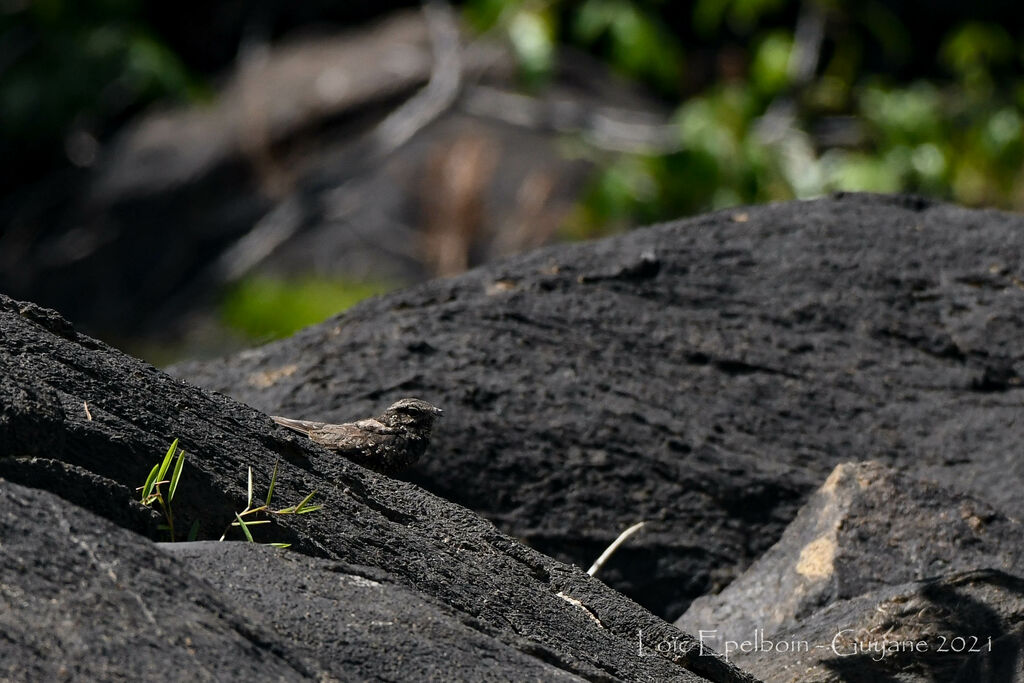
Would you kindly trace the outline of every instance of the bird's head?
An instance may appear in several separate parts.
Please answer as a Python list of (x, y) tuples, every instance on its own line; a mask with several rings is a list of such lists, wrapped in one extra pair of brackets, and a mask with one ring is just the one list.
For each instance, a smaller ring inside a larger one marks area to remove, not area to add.
[(403, 398), (393, 404), (387, 409), (382, 417), (386, 418), (386, 421), (395, 424), (413, 425), (429, 429), (437, 418), (443, 415), (443, 410), (425, 401), (414, 398)]

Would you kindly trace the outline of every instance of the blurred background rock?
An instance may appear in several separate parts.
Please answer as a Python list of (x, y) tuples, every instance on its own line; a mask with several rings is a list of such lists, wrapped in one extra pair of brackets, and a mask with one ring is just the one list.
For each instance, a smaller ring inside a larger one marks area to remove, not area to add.
[(919, 3), (773, 0), (582, 0), (469, 0), (459, 3), (281, 1), (148, 3), (137, 0), (0, 0), (0, 291), (56, 308), (82, 329), (156, 363), (218, 354), (293, 332), (371, 295), (558, 240), (580, 239), (737, 204), (817, 196), (835, 190), (915, 192), (975, 206), (1024, 208), (1024, 25), (1021, 5), (991, 1)]

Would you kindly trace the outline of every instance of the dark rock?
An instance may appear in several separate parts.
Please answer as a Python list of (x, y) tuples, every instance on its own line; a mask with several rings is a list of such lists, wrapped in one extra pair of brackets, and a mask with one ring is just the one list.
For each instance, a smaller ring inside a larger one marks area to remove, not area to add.
[(1024, 366), (1019, 335), (1024, 323), (1024, 217), (1010, 214), (970, 210), (904, 197), (842, 195), (826, 199), (730, 210), (586, 244), (554, 247), (371, 301), (289, 339), (210, 364), (185, 364), (172, 372), (274, 414), (340, 422), (372, 415), (397, 397), (416, 395), (446, 409), (429, 452), (410, 476), (416, 483), (479, 512), (536, 549), (585, 568), (621, 530), (640, 519), (650, 523), (612, 558), (600, 577), (659, 614), (674, 619), (700, 594), (719, 590), (777, 540), (804, 501), (838, 463), (869, 457), (966, 491), (1019, 518), (1024, 512), (1016, 377)]
[[(168, 676), (205, 680), (365, 678), (416, 680), (452, 674), (465, 678), (724, 681), (752, 680), (714, 655), (701, 653), (694, 640), (586, 574), (519, 544), (473, 513), (414, 486), (367, 471), (275, 426), (267, 416), (218, 393), (203, 391), (84, 336), (59, 336), (21, 316), (23, 305), (0, 294), (0, 396), (15, 403), (4, 415), (0, 512), (0, 647), (1, 677), (17, 680), (149, 680)], [(141, 527), (135, 491), (176, 436), (187, 454), (173, 505), (178, 537), (197, 522), (200, 540), (216, 539), (247, 503), (247, 469), (252, 470), (258, 499), (264, 498), (270, 474), (279, 463), (273, 501), (293, 505), (313, 490), (322, 509), (310, 514), (275, 515), (271, 524), (252, 527), (255, 540), (292, 543), (290, 555), (266, 549), (202, 545), (165, 552), (124, 527)], [(63, 441), (51, 444), (46, 458), (32, 457), (39, 421), (26, 406), (38, 405), (56, 427), (55, 395), (63, 409)], [(637, 652), (640, 633), (650, 643), (672, 642), (672, 649)], [(40, 490), (50, 487), (83, 507)]]
[(752, 641), (756, 631), (771, 636), (780, 631), (797, 635), (809, 615), (835, 602), (860, 596), (882, 587), (977, 569), (992, 569), (1024, 575), (1024, 528), (980, 500), (915, 479), (878, 463), (840, 464), (801, 510), (780, 540), (720, 594), (698, 598), (676, 624), (690, 633), (707, 632), (707, 644), (722, 651), (724, 641)]
[(321, 672), (315, 661), (276, 645), (261, 616), (241, 609), (214, 587), (141, 536), (119, 528), (51, 494), (0, 480), (0, 629), (0, 677), (8, 681), (105, 680), (190, 680), (290, 680), (317, 677)]
[(20, 368), (13, 366), (10, 370), (10, 379), (15, 379), (17, 383), (8, 381), (0, 384), (0, 453), (19, 455), (42, 455), (61, 450), (64, 444), (64, 413), (57, 393), (48, 387), (38, 385)]
[[(246, 543), (219, 543), (209, 542), (164, 544), (160, 547), (182, 561), (189, 570), (212, 584), (235, 604), (248, 607), (244, 611), (273, 633), (272, 639), (318, 663), (321, 669), (336, 680), (378, 678), (389, 680), (489, 680), (517, 675), (525, 679), (580, 680), (557, 662), (561, 654), (552, 650), (546, 654), (557, 661), (554, 665), (525, 652), (519, 637), (490, 630), (481, 631), (441, 601), (425, 596), (394, 582), (385, 571), (316, 558)], [(591, 670), (590, 675), (601, 679), (601, 671)]]
[[(44, 489), (75, 505), (88, 508), (98, 515), (120, 526), (155, 539), (163, 521), (157, 511), (140, 503), (137, 494), (128, 487), (94, 473), (85, 468), (55, 459), (32, 457), (2, 456), (0, 460), (0, 477), (15, 481), (27, 487)], [(96, 495), (99, 490), (109, 495)], [(0, 449), (0, 455), (10, 452)], [(51, 454), (62, 451), (50, 449)]]
[(749, 652), (732, 649), (733, 661), (769, 683), (812, 681), (823, 683), (870, 683), (888, 681), (907, 683), (929, 683), (940, 681), (955, 683), (1007, 683), (1021, 680), (1024, 675), (1024, 578), (995, 570), (979, 570), (881, 588), (852, 599), (839, 601), (802, 620), (800, 624), (755, 641), (749, 635), (745, 639)]

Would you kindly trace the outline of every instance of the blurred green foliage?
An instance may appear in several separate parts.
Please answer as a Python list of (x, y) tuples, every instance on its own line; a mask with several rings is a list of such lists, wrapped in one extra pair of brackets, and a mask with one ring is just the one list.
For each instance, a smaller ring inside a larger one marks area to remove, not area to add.
[[(145, 103), (164, 96), (187, 98), (201, 96), (204, 90), (172, 51), (150, 31), (141, 17), (142, 0), (10, 0), (0, 6), (0, 141), (8, 160), (17, 159), (19, 165), (45, 168), (63, 149), (74, 132), (97, 136), (105, 127)], [(88, 158), (69, 150), (67, 155), (73, 161), (88, 163)]]
[[(874, 0), (693, 0), (464, 0), (464, 16), (476, 30), (503, 34), (515, 49), (527, 87), (539, 87), (553, 74), (562, 45), (584, 49), (604, 60), (618, 75), (643, 83), (672, 109), (677, 145), (625, 154), (591, 150), (587, 154), (601, 169), (566, 229), (579, 237), (736, 204), (815, 196), (835, 190), (918, 192), (965, 204), (1024, 209), (1024, 75), (1020, 9), (996, 4), (923, 8)], [(204, 88), (146, 22), (144, 0), (8, 0), (0, 5), (0, 150), (9, 162), (0, 172), (0, 186), (18, 186), (35, 167), (42, 173), (59, 157), (87, 166), (91, 141), (157, 97), (202, 98)], [(942, 10), (959, 14), (932, 17)]]
[(392, 288), (386, 284), (314, 277), (295, 279), (278, 279), (260, 276), (245, 279), (238, 283), (225, 295), (220, 308), (222, 321), (229, 327), (255, 340), (269, 340), (288, 336), (302, 328), (322, 321), (349, 308), (363, 299), (385, 292)]
[[(541, 83), (555, 68), (559, 45), (570, 45), (598, 55), (620, 74), (645, 83), (673, 106), (678, 148), (641, 150), (632, 154), (592, 153), (600, 169), (581, 206), (565, 228), (569, 236), (586, 237), (625, 227), (738, 204), (811, 197), (839, 190), (921, 193), (961, 203), (1024, 210), (1024, 56), (1020, 38), (1000, 23), (968, 19), (972, 8), (961, 9), (962, 19), (945, 27), (929, 26), (937, 43), (927, 55), (919, 55), (923, 31), (916, 20), (921, 8), (905, 8), (901, 16), (883, 2), (844, 3), (831, 0), (703, 0), (677, 4), (663, 0), (468, 0), (464, 13), (477, 30), (504, 33), (515, 47), (529, 84)], [(527, 39), (513, 28), (524, 20), (535, 28)], [(712, 69), (694, 67), (710, 54), (716, 55)]]

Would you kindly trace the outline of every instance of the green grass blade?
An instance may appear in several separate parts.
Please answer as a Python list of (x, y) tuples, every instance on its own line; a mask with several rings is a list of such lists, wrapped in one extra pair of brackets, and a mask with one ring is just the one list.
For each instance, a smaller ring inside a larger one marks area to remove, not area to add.
[(246, 511), (251, 509), (253, 489), (253, 482), (252, 469), (250, 466), (248, 469), (248, 483), (247, 500)]
[(300, 515), (303, 509), (316, 493), (315, 489), (307, 496), (297, 505), (295, 507), (295, 512)]
[(161, 464), (157, 477), (157, 478), (162, 481), (169, 468), (178, 444), (178, 439), (175, 439), (168, 450)]
[(316, 505), (314, 506), (310, 506), (296, 511), (296, 514), (304, 514), (314, 512), (319, 510), (323, 508), (323, 505)]
[(179, 453), (171, 478), (168, 496), (168, 503), (173, 499), (181, 474), (186, 452), (182, 449)]
[(200, 526), (199, 520), (195, 520), (191, 526), (188, 534), (187, 541), (192, 542), (197, 539)]
[(247, 524), (236, 512), (235, 514), (236, 518), (244, 534), (249, 542), (254, 542), (252, 535), (248, 529)]
[(275, 547), (284, 549), (289, 547), (292, 545), (289, 543), (284, 543), (276, 542), (278, 543), (273, 543), (267, 544), (274, 547)]
[(279, 458), (275, 463), (267, 495), (265, 501), (265, 505), (269, 508), (276, 482), (277, 474), (278, 474)]
[(159, 465), (154, 465), (150, 473), (147, 478), (142, 490), (142, 495), (141, 499), (145, 502), (152, 492), (152, 489), (156, 480), (159, 469)]

